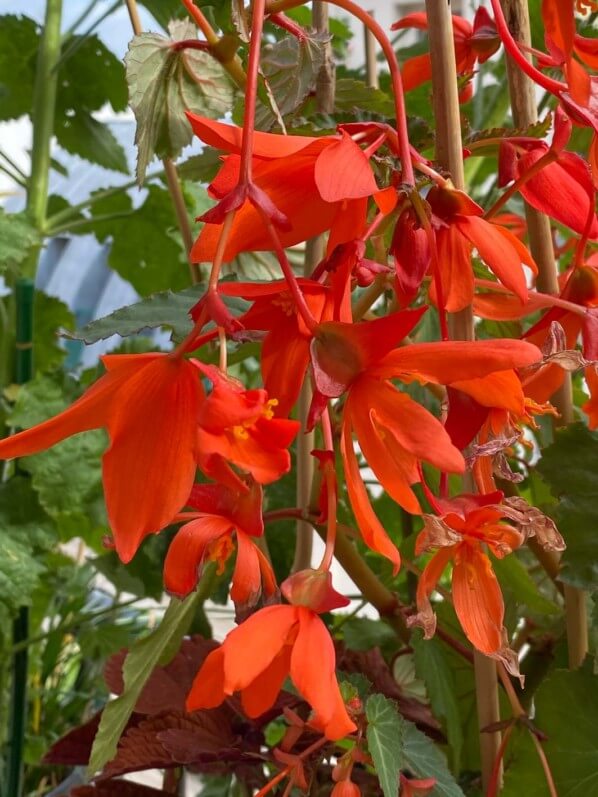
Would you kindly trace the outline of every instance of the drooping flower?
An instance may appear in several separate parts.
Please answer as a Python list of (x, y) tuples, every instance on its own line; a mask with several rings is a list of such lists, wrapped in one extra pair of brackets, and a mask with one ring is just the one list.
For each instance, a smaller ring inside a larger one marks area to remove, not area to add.
[[(315, 713), (313, 722), (329, 739), (336, 740), (354, 731), (355, 725), (348, 716), (335, 676), (335, 654), (333, 642), (324, 624), (314, 609), (307, 605), (274, 605), (261, 609), (228, 634), (222, 645), (210, 654), (197, 674), (187, 700), (187, 710), (216, 707), (229, 695), (239, 692), (244, 710), (250, 718), (260, 716), (273, 705), (286, 678), (289, 674), (298, 692), (312, 707)], [(328, 608), (346, 606), (348, 602), (339, 595), (337, 601), (327, 601)], [(286, 582), (282, 586), (283, 595), (287, 593)]]
[[(353, 239), (356, 229), (361, 229), (365, 220), (368, 198), (379, 191), (367, 155), (342, 129), (339, 135), (315, 138), (254, 132), (253, 182), (288, 221), (288, 229), (279, 230), (281, 243), (285, 248), (306, 240), (330, 229), (329, 251), (338, 244)], [(196, 135), (207, 144), (228, 153), (221, 169), (209, 188), (210, 195), (217, 200), (229, 194), (238, 183), (242, 129), (189, 113), (188, 117)], [(241, 251), (268, 250), (272, 248), (271, 239), (258, 211), (251, 203), (247, 202), (237, 211), (222, 259), (229, 262)], [(210, 216), (191, 252), (192, 262), (211, 262), (214, 257), (220, 233), (219, 224), (209, 223)]]
[[(455, 51), (457, 74), (472, 76), (477, 63), (484, 63), (500, 48), (500, 40), (494, 22), (485, 8), (479, 7), (475, 15), (473, 24), (459, 15), (452, 15), (453, 35)], [(432, 70), (430, 54), (426, 53), (406, 60), (402, 68), (402, 76), (405, 90), (408, 91), (432, 79)], [(415, 12), (407, 15), (391, 26), (391, 30), (399, 30), (413, 28), (424, 30), (428, 28), (427, 14), (423, 12)]]
[(186, 503), (195, 511), (185, 513), (184, 517), (189, 520), (178, 531), (169, 548), (164, 565), (164, 581), (166, 590), (182, 598), (196, 588), (203, 564), (208, 560), (217, 561), (220, 572), (234, 549), (236, 539), (237, 557), (232, 579), (231, 598), (236, 605), (243, 607), (254, 605), (262, 590), (267, 597), (276, 591), (276, 581), (270, 564), (253, 540), (263, 535), (262, 500), (262, 488), (254, 481), (247, 491), (239, 493), (219, 484), (195, 484)]
[[(238, 296), (253, 302), (252, 307), (239, 319), (247, 330), (262, 330), (268, 332), (262, 344), (260, 362), (264, 386), (269, 395), (277, 396), (278, 404), (273, 407), (274, 415), (284, 417), (288, 415), (296, 401), (306, 374), (309, 361), (309, 348), (312, 337), (295, 305), (285, 280), (266, 283), (249, 283), (227, 282), (221, 284), (220, 290), (223, 295)], [(312, 280), (299, 279), (298, 283), (311, 313), (318, 322), (332, 319), (333, 299), (330, 288)]]
[(288, 448), (299, 430), (300, 424), (294, 420), (273, 417), (277, 399), (268, 399), (268, 392), (262, 389), (246, 390), (240, 382), (222, 374), (216, 367), (196, 364), (213, 383), (213, 387), (200, 409), (198, 415), (197, 441), (198, 463), (202, 471), (209, 477), (221, 482), (234, 490), (243, 491), (247, 489), (245, 484), (233, 470), (231, 464), (248, 473), (260, 484), (267, 484), (276, 480), (290, 469), (291, 461)]
[(197, 450), (196, 425), (204, 393), (197, 371), (190, 362), (175, 355), (153, 354), (107, 355), (101, 358), (107, 372), (64, 412), (32, 428), (0, 441), (0, 458), (24, 457), (48, 448), (65, 438), (90, 429), (107, 428), (110, 444), (103, 458), (103, 477), (108, 517), (118, 555), (124, 563), (131, 560), (144, 537), (165, 527), (184, 504), (190, 492), (195, 477)]
[(499, 506), (495, 506), (496, 494), (488, 496), (475, 496), (465, 495), (442, 502), (443, 516), (425, 516), (423, 529), (416, 540), (416, 554), (435, 551), (421, 575), (417, 590), (417, 615), (409, 619), (410, 623), (420, 625), (426, 638), (433, 636), (436, 626), (436, 618), (429, 598), (450, 561), (453, 565), (451, 591), (457, 616), (468, 639), (480, 651), (501, 661), (512, 674), (519, 675), (517, 656), (508, 648), (506, 631), (504, 627), (504, 602), (499, 584), (483, 546), (488, 547), (497, 558), (502, 558), (520, 546), (525, 538), (514, 526), (501, 522), (504, 516)]
[(522, 264), (527, 265), (536, 274), (537, 267), (531, 255), (523, 243), (506, 227), (490, 222), (483, 218), (484, 210), (463, 192), (444, 187), (434, 186), (428, 193), (426, 198), (432, 210), (432, 223), (435, 228), (438, 253), (438, 266), (445, 308), (450, 312), (456, 312), (471, 304), (474, 294), (474, 277), (471, 262), (472, 248), (476, 248), (480, 257), (503, 284), (525, 302), (528, 293), (525, 275)]
[(363, 541), (371, 548), (389, 559), (398, 570), (400, 558), (397, 550), (373, 511), (362, 479), (353, 445), (354, 432), (364, 457), (385, 490), (397, 503), (411, 513), (420, 513), (421, 508), (411, 485), (420, 481), (419, 464), (425, 461), (446, 472), (463, 472), (465, 461), (442, 424), (424, 408), (388, 380), (428, 382), (448, 385), (482, 378), (490, 374), (524, 366), (542, 358), (537, 348), (521, 341), (505, 340), (413, 344), (400, 348), (394, 348), (415, 326), (422, 314), (421, 310), (401, 311), (373, 321), (351, 325), (333, 322), (318, 325), (312, 347), (312, 359), (317, 390), (325, 396), (336, 398), (347, 392), (343, 413), (341, 448), (349, 497)]

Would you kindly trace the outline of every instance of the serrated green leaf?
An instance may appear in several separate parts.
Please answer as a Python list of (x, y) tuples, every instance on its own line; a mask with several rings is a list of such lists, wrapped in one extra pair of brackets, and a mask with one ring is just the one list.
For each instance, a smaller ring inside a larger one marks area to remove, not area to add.
[(138, 333), (145, 329), (165, 326), (172, 328), (174, 339), (181, 339), (191, 331), (192, 325), (188, 312), (197, 302), (205, 290), (205, 285), (198, 284), (178, 292), (167, 291), (156, 293), (137, 303), (120, 308), (107, 316), (91, 322), (68, 337), (90, 344), (110, 337), (116, 333), (124, 337)]
[(562, 557), (561, 579), (577, 588), (593, 590), (598, 582), (598, 483), (598, 432), (591, 432), (583, 423), (576, 423), (556, 432), (554, 443), (544, 450), (537, 469), (549, 485), (554, 496), (561, 499), (554, 514), (557, 525), (567, 545)]
[(172, 599), (158, 627), (149, 635), (135, 642), (131, 647), (124, 663), (123, 670), (124, 689), (122, 694), (105, 707), (91, 752), (88, 769), (91, 774), (100, 771), (115, 755), (118, 742), (143, 688), (156, 665), (168, 663), (167, 653), (171, 659), (191, 623), (196, 608), (203, 596), (200, 590), (189, 595), (185, 600)]
[(269, 130), (277, 122), (278, 113), (283, 118), (297, 110), (315, 86), (317, 76), (324, 63), (329, 38), (327, 34), (310, 33), (301, 42), (295, 36), (287, 36), (277, 42), (263, 46), (260, 67), (275, 109), (263, 104), (256, 109), (256, 126), (262, 130)]
[(0, 273), (9, 269), (14, 269), (27, 258), (31, 248), (40, 244), (41, 240), (39, 234), (30, 223), (25, 213), (8, 214), (0, 207)]
[(185, 116), (187, 110), (215, 118), (221, 116), (232, 107), (234, 91), (232, 84), (222, 65), (207, 52), (191, 49), (175, 50), (172, 46), (173, 42), (196, 37), (196, 29), (190, 21), (180, 21), (169, 24), (170, 38), (149, 32), (135, 37), (130, 44), (125, 60), (130, 101), (137, 123), (135, 142), (138, 148), (137, 175), (139, 183), (143, 182), (147, 166), (153, 156), (174, 157), (192, 140), (192, 130)]
[(117, 113), (126, 110), (128, 98), (124, 67), (122, 61), (114, 55), (96, 35), (81, 37), (71, 37), (65, 44), (65, 48), (69, 48), (76, 44), (77, 48), (73, 55), (65, 59), (59, 68), (59, 84), (56, 107), (58, 115), (67, 115), (74, 110), (83, 109), (90, 111), (100, 110), (108, 102)]
[(55, 133), (59, 144), (68, 152), (108, 169), (127, 174), (129, 172), (125, 151), (116, 139), (107, 125), (98, 121), (89, 113), (81, 109), (77, 109), (72, 115), (56, 120)]
[(0, 19), (0, 120), (16, 119), (31, 112), (33, 89), (39, 44), (38, 26), (35, 21), (25, 16), (3, 15)]
[(446, 758), (437, 746), (411, 722), (403, 721), (403, 768), (407, 770), (413, 775), (419, 778), (433, 778), (437, 781), (430, 793), (430, 797), (464, 797), (463, 792), (448, 769)]
[(218, 151), (213, 148), (206, 148), (201, 154), (189, 157), (188, 159), (177, 164), (177, 170), (181, 178), (195, 181), (203, 183), (207, 183), (211, 182), (222, 165)]
[(367, 732), (367, 738), (368, 748), (383, 792), (385, 797), (396, 797), (399, 787), (399, 779), (400, 769), (404, 766), (403, 755), (403, 735), (404, 721), (398, 712), (394, 703), (379, 693), (370, 697), (366, 703), (366, 715), (368, 723)]
[[(544, 680), (534, 695), (534, 723), (547, 735), (547, 740), (542, 743), (555, 783), (559, 797), (579, 797), (583, 795), (598, 794), (598, 747), (596, 743), (596, 728), (598, 724), (598, 677), (591, 672), (591, 666), (588, 662), (582, 669), (574, 671), (557, 670)], [(526, 735), (516, 739), (509, 745), (508, 762), (505, 775), (504, 797), (544, 797), (549, 791), (533, 747), (529, 743)]]
[(426, 640), (419, 634), (413, 637), (411, 642), (414, 652), (416, 671), (419, 677), (424, 680), (434, 715), (443, 720), (452, 754), (453, 768), (458, 772), (460, 768), (460, 759), (463, 742), (463, 735), (459, 707), (457, 699), (455, 676), (444, 650), (442, 642), (436, 637)]

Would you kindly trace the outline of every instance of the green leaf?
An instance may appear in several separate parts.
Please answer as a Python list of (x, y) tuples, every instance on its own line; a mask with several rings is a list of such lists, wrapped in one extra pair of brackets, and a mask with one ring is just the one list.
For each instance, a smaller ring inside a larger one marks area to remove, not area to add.
[(162, 567), (172, 535), (163, 530), (159, 535), (152, 535), (145, 540), (132, 561), (125, 566), (120, 560), (115, 551), (104, 553), (90, 561), (96, 570), (106, 577), (115, 587), (118, 592), (130, 593), (141, 598), (151, 598), (159, 601), (163, 593)]
[(127, 173), (128, 167), (125, 152), (108, 127), (94, 118), (92, 112), (101, 110), (108, 102), (117, 113), (127, 108), (127, 89), (123, 64), (102, 42), (96, 35), (86, 37), (71, 37), (65, 45), (65, 49), (76, 45), (76, 51), (59, 66), (59, 75), (55, 122), (55, 133), (59, 144), (67, 151), (111, 170)]
[(268, 130), (275, 124), (278, 115), (276, 109), (283, 118), (296, 111), (314, 88), (317, 76), (324, 63), (327, 44), (330, 37), (326, 34), (310, 33), (301, 42), (295, 36), (285, 36), (282, 40), (263, 46), (260, 67), (269, 92), (275, 103), (275, 110), (263, 104), (256, 111), (256, 125), (259, 129)]
[(382, 115), (389, 118), (393, 118), (395, 113), (394, 102), (391, 96), (379, 89), (369, 87), (362, 81), (347, 78), (343, 78), (336, 81), (335, 106), (337, 111), (348, 111), (359, 110)]
[(90, 229), (101, 242), (111, 239), (112, 243), (109, 255), (109, 265), (125, 279), (129, 281), (140, 295), (146, 296), (154, 292), (168, 289), (181, 290), (189, 284), (189, 274), (185, 255), (178, 234), (171, 198), (167, 190), (153, 184), (148, 187), (148, 194), (143, 204), (134, 211), (131, 198), (124, 191), (93, 203), (92, 212), (95, 220), (90, 223)]
[(385, 623), (378, 620), (371, 620), (367, 618), (362, 618), (354, 617), (342, 623), (342, 631), (345, 643), (347, 647), (353, 650), (362, 651), (368, 650), (376, 646), (382, 648), (391, 646), (396, 648), (396, 634)]
[(551, 615), (558, 614), (560, 610), (557, 604), (542, 595), (527, 569), (514, 553), (502, 559), (492, 558), (493, 568), (498, 578), (504, 593), (509, 592), (518, 606), (523, 605), (527, 606), (529, 610), (540, 615)]
[[(598, 678), (591, 671), (591, 667), (588, 662), (582, 669), (574, 671), (556, 670), (545, 679), (534, 696), (534, 723), (549, 737), (542, 744), (554, 778), (558, 797), (575, 797), (598, 794), (598, 747), (596, 743), (596, 728), (598, 724)], [(505, 776), (504, 797), (543, 797), (549, 792), (537, 759), (537, 755), (525, 735), (513, 740), (507, 755), (512, 764), (507, 767)]]
[(59, 68), (60, 79), (57, 100), (57, 112), (63, 116), (79, 109), (94, 111), (100, 110), (108, 101), (116, 113), (126, 110), (128, 99), (125, 72), (122, 61), (113, 54), (96, 35), (82, 37), (76, 36), (69, 39), (65, 47), (70, 47), (74, 44), (79, 45), (73, 55), (67, 58)]
[(379, 693), (368, 698), (366, 705), (366, 715), (368, 723), (367, 732), (367, 743), (381, 787), (385, 797), (396, 797), (399, 787), (399, 777), (400, 769), (404, 766), (403, 755), (403, 737), (404, 721), (398, 712), (394, 703)]
[[(430, 797), (464, 797), (463, 792), (448, 769), (446, 758), (437, 746), (411, 722), (403, 721), (403, 767), (416, 777), (421, 778), (435, 778), (436, 784), (430, 793)], [(523, 791), (519, 794), (524, 794), (528, 797), (527, 792)]]
[(416, 671), (419, 677), (424, 680), (434, 715), (443, 721), (453, 756), (453, 768), (458, 772), (460, 768), (460, 759), (463, 742), (463, 734), (457, 697), (455, 676), (445, 652), (442, 642), (436, 637), (426, 640), (419, 634), (413, 636), (411, 642), (414, 652)]
[(125, 151), (116, 139), (107, 125), (98, 121), (89, 113), (82, 109), (77, 108), (72, 115), (56, 120), (55, 133), (59, 144), (68, 152), (108, 169), (124, 173), (129, 172)]
[[(3, 15), (0, 19), (0, 120), (15, 119), (31, 112), (33, 89), (39, 44), (39, 29), (35, 21), (25, 16)], [(0, 241), (4, 236), (0, 235)]]
[(123, 670), (124, 689), (122, 694), (105, 707), (91, 752), (88, 770), (90, 774), (100, 771), (115, 755), (118, 742), (144, 686), (156, 666), (168, 663), (174, 655), (193, 618), (197, 605), (203, 597), (201, 590), (197, 590), (182, 601), (172, 598), (159, 626), (149, 635), (135, 642), (131, 647), (124, 663)]
[(11, 614), (15, 614), (22, 605), (31, 605), (34, 590), (38, 587), (40, 578), (46, 569), (42, 554), (55, 544), (56, 538), (53, 526), (40, 507), (39, 503), (28, 478), (17, 476), (0, 485), (0, 602)]
[(30, 223), (25, 213), (8, 214), (0, 207), (0, 274), (9, 269), (16, 269), (27, 257), (31, 248), (40, 244), (41, 240), (39, 234)]
[(104, 317), (91, 322), (76, 332), (67, 336), (91, 344), (118, 334), (124, 337), (136, 334), (147, 328), (170, 327), (176, 340), (184, 338), (192, 329), (192, 323), (188, 313), (205, 291), (205, 285), (198, 284), (178, 292), (164, 291), (151, 295), (137, 303), (123, 307)]
[(211, 182), (222, 165), (218, 151), (213, 148), (207, 148), (200, 154), (189, 157), (188, 159), (177, 164), (177, 170), (181, 178), (195, 181), (203, 183), (207, 183)]
[(61, 300), (46, 294), (41, 291), (36, 291), (34, 302), (34, 326), (33, 347), (35, 366), (37, 370), (45, 371), (52, 367), (61, 363), (67, 354), (66, 350), (58, 345), (58, 336), (61, 331), (74, 329), (74, 317), (67, 306)]
[(186, 110), (214, 118), (221, 116), (232, 107), (234, 92), (232, 84), (222, 65), (207, 52), (191, 49), (175, 50), (172, 46), (173, 42), (196, 37), (196, 29), (190, 21), (180, 21), (169, 24), (170, 38), (149, 32), (135, 37), (130, 44), (125, 60), (131, 105), (137, 121), (135, 142), (138, 148), (137, 175), (139, 183), (143, 182), (147, 166), (153, 156), (174, 157), (192, 140), (192, 129), (184, 114)]
[(555, 515), (557, 525), (568, 546), (563, 554), (560, 577), (566, 582), (580, 589), (595, 589), (598, 578), (598, 473), (598, 433), (592, 432), (582, 423), (576, 423), (556, 432), (554, 443), (544, 450), (542, 458), (538, 464), (537, 469), (549, 485), (553, 494), (560, 499)]
[[(41, 505), (50, 517), (55, 520), (63, 540), (79, 535), (87, 540), (92, 532), (97, 531), (99, 536), (104, 530), (105, 520), (102, 499), (101, 456), (106, 446), (106, 436), (102, 430), (83, 433), (67, 439), (47, 450), (32, 456), (20, 459), (20, 467), (32, 476), (31, 483), (37, 494)], [(61, 373), (54, 375), (40, 375), (20, 388), (15, 406), (10, 417), (11, 424), (23, 428), (28, 428), (64, 410), (74, 396)]]
[(170, 21), (178, 17), (185, 16), (187, 13), (179, 0), (139, 0), (141, 4), (147, 8), (159, 24), (166, 30)]

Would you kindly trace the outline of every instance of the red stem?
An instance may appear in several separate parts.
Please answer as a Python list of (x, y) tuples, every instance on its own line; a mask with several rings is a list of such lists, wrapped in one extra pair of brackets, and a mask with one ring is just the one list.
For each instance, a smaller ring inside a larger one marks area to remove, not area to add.
[(269, 218), (258, 208), (260, 214), (263, 222), (266, 227), (272, 241), (273, 247), (282, 271), (298, 310), (310, 332), (314, 332), (317, 326), (317, 322), (306, 302), (287, 257), (277, 232)]
[(211, 45), (206, 41), (195, 39), (189, 39), (187, 40), (182, 40), (173, 42), (170, 46), (170, 49), (177, 51), (185, 49), (210, 50)]
[(564, 91), (568, 90), (567, 84), (550, 78), (534, 67), (532, 63), (524, 56), (509, 29), (500, 4), (500, 0), (491, 0), (492, 7), (498, 32), (505, 48), (524, 73), (530, 77), (533, 81), (549, 92), (558, 96)]
[(252, 172), (253, 137), (255, 125), (255, 116), (262, 35), (265, 11), (266, 0), (254, 0), (252, 11), (252, 18), (251, 37), (247, 70), (247, 83), (245, 93), (245, 109), (243, 125), (243, 134), (240, 167), (241, 181), (247, 184), (251, 182)]
[[(411, 186), (415, 184), (409, 139), (402, 78), (397, 58), (391, 43), (381, 25), (369, 14), (352, 0), (327, 0), (328, 3), (343, 9), (357, 18), (369, 29), (378, 42), (387, 60), (394, 94), (398, 141), (403, 173), (403, 182)], [(297, 0), (297, 2), (282, 0), (282, 3), (270, 0), (267, 7), (272, 7), (272, 12), (276, 14), (277, 8), (281, 10), (303, 5), (307, 0)]]

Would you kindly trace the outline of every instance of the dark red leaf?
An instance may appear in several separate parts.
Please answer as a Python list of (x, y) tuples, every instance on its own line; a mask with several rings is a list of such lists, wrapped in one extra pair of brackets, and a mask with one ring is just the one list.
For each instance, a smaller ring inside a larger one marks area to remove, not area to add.
[(76, 787), (69, 793), (69, 797), (172, 797), (171, 793), (155, 789), (148, 786), (133, 782), (121, 780), (109, 780), (111, 781)]

